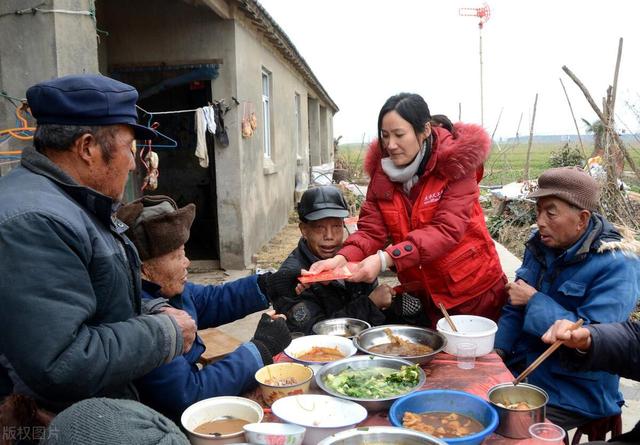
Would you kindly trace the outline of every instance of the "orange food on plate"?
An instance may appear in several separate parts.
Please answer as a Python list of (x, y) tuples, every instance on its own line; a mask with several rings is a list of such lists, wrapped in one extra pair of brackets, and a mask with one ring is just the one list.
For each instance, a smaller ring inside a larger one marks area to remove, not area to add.
[(321, 362), (335, 361), (346, 357), (337, 347), (327, 347), (313, 346), (310, 350), (299, 355), (295, 358), (302, 360), (309, 361)]

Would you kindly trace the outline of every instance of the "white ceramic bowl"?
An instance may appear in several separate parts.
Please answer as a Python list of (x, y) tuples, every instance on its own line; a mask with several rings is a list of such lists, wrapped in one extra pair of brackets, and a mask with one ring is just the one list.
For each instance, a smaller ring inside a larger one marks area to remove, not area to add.
[(324, 395), (308, 394), (303, 394), (283, 398), (276, 401), (272, 406), (272, 413), (285, 422), (306, 427), (306, 432), (303, 445), (317, 445), (322, 439), (338, 432), (352, 428), (367, 417), (367, 409), (354, 402)]
[(345, 358), (353, 356), (358, 351), (351, 339), (338, 336), (328, 335), (309, 335), (294, 339), (284, 351), (286, 355), (295, 361), (309, 365), (325, 364), (328, 361), (314, 361), (302, 360), (297, 357), (309, 351), (315, 346), (319, 347), (338, 348)]
[(450, 317), (453, 321), (458, 331), (454, 333), (445, 318), (441, 318), (437, 323), (436, 327), (437, 331), (441, 333), (448, 339), (444, 351), (455, 356), (458, 343), (472, 343), (476, 345), (476, 357), (483, 356), (493, 351), (495, 336), (498, 328), (496, 323), (490, 319), (484, 317), (469, 315), (454, 315)]
[(181, 417), (181, 422), (188, 434), (191, 445), (218, 445), (234, 443), (243, 443), (244, 439), (244, 431), (232, 434), (224, 435), (217, 437), (193, 432), (196, 428), (204, 423), (213, 420), (222, 416), (230, 416), (236, 418), (243, 419), (251, 423), (258, 423), (262, 421), (264, 414), (262, 407), (254, 401), (246, 398), (231, 396), (221, 396), (202, 400), (192, 405), (185, 410)]
[(292, 424), (274, 423), (267, 422), (261, 423), (248, 424), (243, 427), (246, 440), (251, 444), (262, 445), (282, 444), (291, 445), (301, 445), (306, 432), (306, 428), (302, 426)]

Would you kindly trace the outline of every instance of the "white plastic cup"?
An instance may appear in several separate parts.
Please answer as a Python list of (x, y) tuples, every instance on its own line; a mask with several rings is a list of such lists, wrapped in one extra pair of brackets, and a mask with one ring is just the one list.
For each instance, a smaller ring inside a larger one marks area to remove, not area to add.
[(475, 361), (476, 351), (477, 347), (475, 343), (465, 342), (461, 342), (456, 345), (457, 366), (461, 369), (473, 369), (475, 366)]
[(529, 431), (532, 441), (532, 445), (563, 445), (566, 433), (564, 429), (557, 425), (549, 423), (534, 423), (529, 427)]

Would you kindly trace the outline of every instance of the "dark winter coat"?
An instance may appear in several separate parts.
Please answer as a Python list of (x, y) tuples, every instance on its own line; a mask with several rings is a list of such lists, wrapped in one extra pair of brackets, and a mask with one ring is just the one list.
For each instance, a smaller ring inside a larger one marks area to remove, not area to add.
[[(640, 323), (629, 321), (623, 323), (601, 324), (595, 324), (587, 327), (591, 333), (592, 342), (591, 347), (587, 354), (582, 354), (573, 350), (562, 348), (561, 352), (561, 360), (564, 366), (574, 370), (595, 371), (603, 371), (640, 381)], [(640, 421), (632, 430), (616, 438), (615, 440), (633, 443), (640, 443)]]
[[(239, 395), (256, 385), (254, 375), (264, 364), (256, 346), (250, 342), (244, 343), (223, 359), (198, 369), (197, 363), (206, 349), (201, 337), (197, 337), (190, 350), (169, 363), (154, 370), (136, 382), (143, 402), (160, 412), (178, 421), (183, 411), (191, 404), (209, 397)], [(171, 306), (186, 311), (195, 321), (199, 330), (218, 326), (232, 322), (254, 312), (268, 308), (269, 303), (258, 287), (256, 275), (215, 286), (211, 285), (205, 286), (187, 282), (182, 294), (167, 300)], [(160, 297), (159, 287), (152, 283), (143, 281), (143, 297), (146, 302)]]
[(164, 315), (141, 315), (139, 260), (134, 247), (123, 234), (128, 227), (111, 215), (114, 204), (111, 199), (91, 189), (81, 186), (47, 158), (33, 149), (24, 149), (21, 165), (0, 179), (0, 313), (0, 399), (12, 392), (33, 396), (44, 407), (56, 412), (77, 401), (92, 397), (137, 398), (131, 382), (180, 354), (182, 350), (182, 335), (171, 317)]
[(287, 315), (287, 324), (292, 332), (312, 333), (312, 327), (316, 322), (327, 319), (344, 317), (357, 318), (368, 322), (373, 325), (384, 324), (385, 316), (373, 303), (367, 296), (376, 288), (377, 283), (353, 283), (340, 280), (331, 281), (328, 285), (314, 284), (299, 295), (295, 294), (296, 279), (300, 274), (301, 269), (308, 270), (313, 263), (319, 260), (309, 249), (302, 237), (297, 246), (283, 263), (277, 273), (270, 278), (269, 293), (276, 311)]
[[(603, 216), (593, 213), (587, 231), (573, 246), (561, 254), (543, 245), (537, 230), (527, 243), (522, 265), (515, 275), (538, 290), (525, 306), (505, 305), (494, 345), (508, 354), (507, 363), (512, 367), (520, 365), (528, 367), (548, 346), (539, 339), (555, 321), (561, 319), (576, 320), (581, 317), (586, 324), (620, 322), (626, 320), (633, 309), (640, 294), (640, 266), (638, 242), (630, 238), (624, 238)], [(619, 378), (609, 373), (595, 371), (575, 372), (564, 369), (560, 364), (558, 355), (551, 355), (529, 377), (529, 382), (545, 389), (549, 395), (549, 405), (575, 412), (590, 418), (608, 417), (619, 413), (623, 400), (618, 388)]]

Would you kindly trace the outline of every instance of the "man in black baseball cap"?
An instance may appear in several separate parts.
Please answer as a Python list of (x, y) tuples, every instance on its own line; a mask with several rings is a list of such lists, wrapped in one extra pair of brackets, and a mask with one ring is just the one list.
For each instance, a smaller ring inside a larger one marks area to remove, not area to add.
[[(298, 213), (300, 221), (304, 223), (311, 221), (315, 221), (326, 218), (346, 218), (349, 214), (348, 206), (342, 194), (336, 187), (330, 186), (323, 186), (307, 190), (302, 196), (298, 206)], [(342, 220), (339, 225), (342, 226)]]
[(326, 285), (316, 284), (306, 287), (298, 296), (295, 290), (298, 277), (303, 269), (308, 270), (313, 263), (319, 260), (333, 257), (342, 246), (344, 235), (343, 219), (349, 215), (349, 208), (340, 190), (333, 186), (322, 186), (309, 189), (303, 194), (297, 208), (300, 221), (299, 227), (302, 235), (297, 247), (289, 256), (278, 271), (269, 278), (269, 293), (274, 307), (277, 311), (286, 315), (289, 328), (295, 332), (312, 333), (313, 324), (324, 319), (345, 317), (361, 319), (375, 325), (391, 322), (409, 322), (404, 316), (422, 313), (420, 305), (414, 313), (414, 306), (410, 310), (411, 314), (402, 311), (408, 308), (404, 296), (396, 299), (392, 289), (386, 285), (377, 286), (377, 282), (371, 283), (353, 283), (341, 280), (335, 280)]
[(113, 216), (123, 193), (129, 172), (134, 168), (135, 138), (152, 139), (154, 131), (136, 124), (137, 92), (133, 87), (100, 75), (72, 75), (43, 82), (28, 88), (27, 97), (33, 115), (37, 120), (33, 148), (24, 149), (20, 165), (0, 180), (0, 270), (13, 271), (10, 278), (0, 280), (2, 335), (0, 339), (0, 401), (12, 392), (36, 400), (41, 407), (57, 412), (77, 401), (92, 397), (136, 398), (138, 394), (131, 382), (190, 349), (195, 337), (196, 324), (186, 312), (178, 310), (156, 314), (141, 315), (139, 258), (132, 243), (123, 235), (128, 227)]

